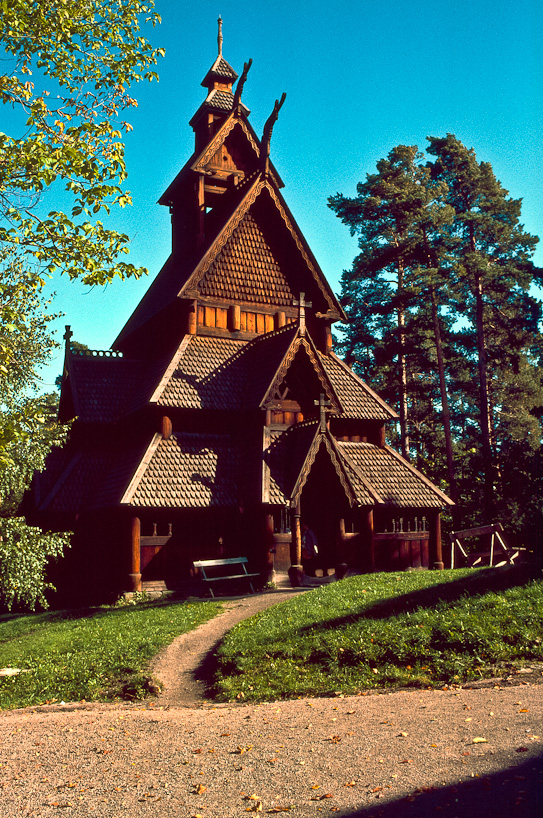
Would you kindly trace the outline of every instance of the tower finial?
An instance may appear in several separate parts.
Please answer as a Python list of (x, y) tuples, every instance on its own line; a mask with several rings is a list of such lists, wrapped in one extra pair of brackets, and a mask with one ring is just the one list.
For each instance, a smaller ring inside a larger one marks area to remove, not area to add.
[(220, 15), (219, 14), (218, 23), (218, 55), (222, 57), (222, 45), (223, 41), (222, 30), (222, 19)]

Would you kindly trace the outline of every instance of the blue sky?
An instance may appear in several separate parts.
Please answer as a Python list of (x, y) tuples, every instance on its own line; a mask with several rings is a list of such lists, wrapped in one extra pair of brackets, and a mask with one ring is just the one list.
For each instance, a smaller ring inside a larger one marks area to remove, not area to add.
[[(193, 132), (187, 123), (205, 96), (200, 83), (217, 54), (217, 16), (223, 16), (224, 56), (239, 73), (250, 56), (254, 60), (243, 94), (253, 127), (259, 135), (275, 101), (284, 90), (288, 94), (272, 136), (271, 156), (285, 183), (283, 193), (324, 272), (337, 293), (342, 270), (351, 266), (358, 245), (326, 205), (328, 195), (338, 192), (354, 196), (357, 185), (396, 144), (416, 144), (424, 150), (426, 135), (443, 136), (449, 131), (475, 150), (479, 160), (490, 161), (497, 177), (514, 198), (523, 197), (522, 221), (529, 232), (543, 236), (543, 7), (540, 0), (436, 0), (431, 4), (417, 0), (308, 2), (299, 0), (250, 3), (156, 0), (163, 24), (148, 35), (154, 44), (166, 47), (166, 57), (159, 62), (160, 82), (133, 88), (138, 105), (128, 118), (135, 129), (126, 138), (126, 155), (133, 206), (110, 217), (110, 226), (128, 233), (132, 239), (130, 261), (149, 268), (149, 278), (92, 289), (57, 278), (55, 310), (65, 313), (58, 323), (60, 338), (66, 322), (71, 324), (75, 339), (95, 349), (108, 349), (170, 252), (169, 212), (155, 203), (193, 151)], [(62, 365), (61, 353), (43, 373), (44, 389), (49, 389)], [(534, 259), (543, 267), (542, 246)]]

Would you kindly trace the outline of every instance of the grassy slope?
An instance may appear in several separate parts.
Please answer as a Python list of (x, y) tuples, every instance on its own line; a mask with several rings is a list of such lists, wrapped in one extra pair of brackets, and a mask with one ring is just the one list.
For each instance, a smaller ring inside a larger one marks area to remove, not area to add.
[(493, 676), (505, 663), (519, 663), (531, 659), (543, 660), (543, 581), (533, 579), (525, 568), (364, 575), (355, 577), (304, 594), (292, 601), (268, 610), (236, 626), (225, 639), (218, 653), (214, 693), (223, 699), (267, 700), (308, 695), (328, 695), (335, 692), (352, 693), (375, 687), (435, 687)]
[(149, 659), (177, 636), (190, 630), (218, 613), (221, 607), (217, 602), (157, 603), (129, 607), (0, 617), (0, 667), (15, 667), (31, 671), (16, 676), (0, 677), (0, 709), (34, 705), (50, 701), (98, 700), (107, 701), (119, 696), (139, 698), (148, 694), (150, 678), (144, 672)]

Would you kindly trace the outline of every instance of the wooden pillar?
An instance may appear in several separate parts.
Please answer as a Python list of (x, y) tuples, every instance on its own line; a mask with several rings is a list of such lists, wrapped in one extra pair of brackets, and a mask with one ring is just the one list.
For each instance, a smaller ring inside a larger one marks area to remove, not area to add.
[(284, 311), (278, 311), (276, 314), (276, 329), (280, 329), (286, 325), (286, 315)]
[(141, 522), (139, 517), (134, 516), (131, 520), (131, 569), (129, 575), (130, 591), (141, 591), (142, 588), (141, 575), (140, 548)]
[(345, 524), (345, 519), (340, 517), (338, 524), (337, 538), (336, 557), (336, 566), (341, 563), (344, 563), (346, 559), (345, 548), (345, 533), (346, 529)]
[(435, 569), (439, 570), (443, 570), (444, 566), (442, 554), (441, 525), (440, 512), (436, 511), (430, 516), (429, 525), (429, 532), (430, 538), (429, 545), (431, 566)]
[(377, 436), (377, 445), (382, 448), (384, 448), (386, 444), (384, 423), (383, 422), (378, 429)]
[(299, 501), (295, 509), (291, 509), (291, 566), (289, 570), (289, 575), (291, 583), (293, 587), (298, 587), (302, 584), (303, 578), (303, 569), (301, 561), (301, 515), (300, 504)]
[(264, 571), (264, 579), (265, 583), (275, 583), (276, 576), (274, 566), (274, 558), (273, 554), (274, 544), (274, 521), (273, 514), (267, 513), (265, 516), (265, 539), (266, 547)]
[(373, 536), (374, 524), (373, 509), (370, 508), (366, 511), (362, 511), (362, 521), (363, 541), (365, 553), (364, 556), (364, 561), (367, 565), (369, 571), (374, 572), (376, 568), (375, 549), (375, 545)]

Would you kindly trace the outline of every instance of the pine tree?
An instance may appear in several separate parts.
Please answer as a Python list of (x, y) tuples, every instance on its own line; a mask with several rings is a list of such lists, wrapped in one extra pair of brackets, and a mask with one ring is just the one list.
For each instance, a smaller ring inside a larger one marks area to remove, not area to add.
[(509, 366), (519, 366), (531, 337), (538, 333), (539, 305), (527, 292), (539, 273), (530, 261), (538, 238), (526, 233), (519, 221), (521, 201), (511, 199), (494, 175), (490, 164), (477, 161), (474, 150), (465, 147), (453, 134), (442, 138), (430, 137), (428, 151), (436, 159), (430, 167), (433, 180), (447, 184), (447, 203), (453, 207), (455, 215), (450, 230), (450, 277), (454, 284), (458, 313), (468, 324), (462, 334), (465, 353), (476, 360), (477, 407), (480, 437), (481, 465), (483, 480), (483, 509), (488, 518), (495, 516), (499, 475), (498, 441), (498, 423)]
[[(408, 459), (410, 454), (409, 426), (416, 431), (418, 463), (421, 457), (418, 411), (423, 407), (424, 423), (435, 428), (433, 404), (441, 401), (449, 490), (454, 495), (453, 453), (443, 345), (443, 318), (441, 312), (444, 282), (441, 275), (441, 258), (447, 247), (441, 239), (443, 228), (452, 218), (452, 210), (442, 201), (446, 186), (432, 180), (428, 169), (421, 165), (422, 156), (416, 146), (399, 145), (377, 164), (377, 173), (368, 175), (366, 182), (357, 186), (357, 199), (349, 199), (338, 193), (329, 199), (329, 205), (359, 238), (360, 253), (350, 271), (345, 271), (342, 278), (343, 303), (352, 323), (346, 328), (343, 346), (348, 358), (356, 357), (362, 341), (367, 348), (366, 360), (373, 357), (373, 372), (362, 373), (383, 378), (389, 370), (386, 359), (395, 352), (397, 389), (396, 394), (400, 417), (402, 452)], [(429, 398), (427, 374), (437, 368), (439, 396), (438, 402)], [(435, 367), (429, 367), (430, 358), (436, 361)], [(408, 418), (408, 398), (412, 399)], [(420, 372), (427, 373), (421, 382)]]

